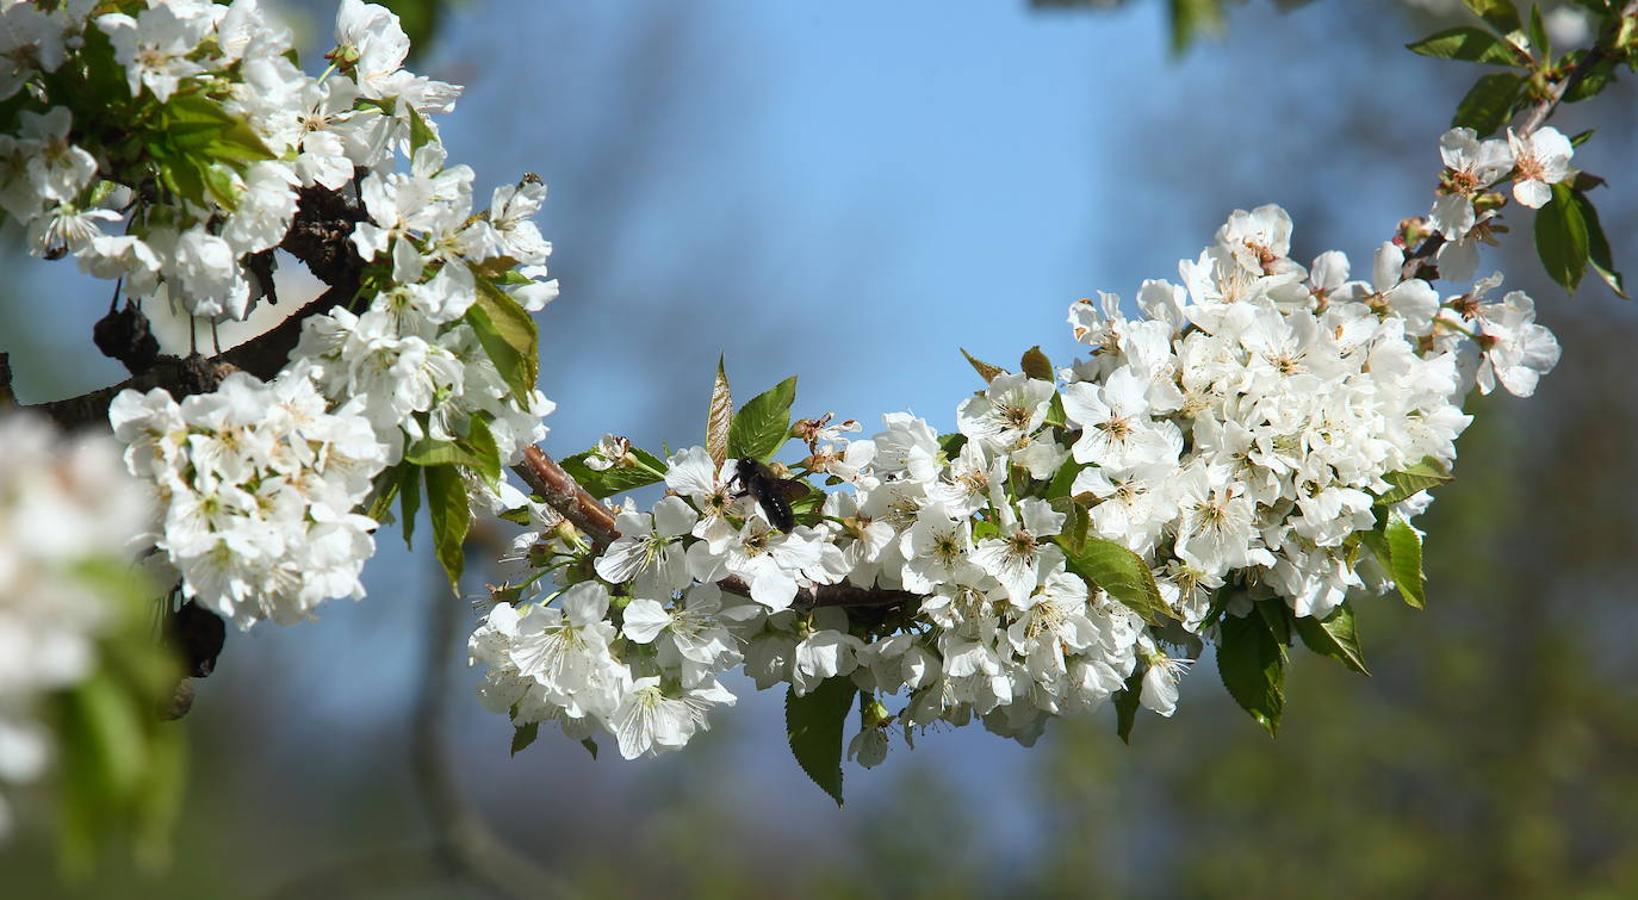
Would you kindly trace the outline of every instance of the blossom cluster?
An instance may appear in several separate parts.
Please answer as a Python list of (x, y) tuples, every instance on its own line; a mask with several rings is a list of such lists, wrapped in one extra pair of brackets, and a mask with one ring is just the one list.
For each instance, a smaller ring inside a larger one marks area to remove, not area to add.
[(267, 384), (241, 372), (230, 375), (216, 391), (175, 400), (164, 389), (122, 392), (111, 405), (110, 418), (131, 474), (154, 486), (163, 512), (155, 544), (181, 572), (184, 597), (244, 626), (264, 617), (286, 625), (305, 617), (321, 600), (344, 596), (363, 597), (359, 571), (373, 552), (374, 519), (353, 512), (371, 492), (373, 480), (385, 465), (387, 452), (356, 399), (331, 411), (315, 383), (317, 367), (300, 362)]
[[(1017, 374), (986, 366), (987, 388), (959, 404), (951, 436), (908, 413), (888, 414), (874, 437), (850, 441), (828, 418), (796, 425), (808, 455), (785, 470), (836, 487), (798, 502), (783, 530), (780, 506), (745, 490), (761, 465), (690, 447), (655, 466), (621, 440), (607, 439), (584, 461), (588, 470), (656, 468), (667, 491), (648, 512), (626, 500), (608, 547), (591, 546), (546, 517), (519, 540), (511, 576), (469, 644), (473, 661), (486, 667), (483, 700), (521, 726), (555, 720), (575, 739), (609, 731), (626, 758), (678, 748), (707, 725), (710, 710), (734, 701), (721, 676), (738, 667), (761, 688), (784, 682), (798, 698), (839, 677), (862, 692), (863, 724), (849, 751), (867, 766), (884, 758), (889, 732), (981, 720), (986, 728), (1029, 744), (1052, 715), (1093, 709), (1125, 690), (1161, 716), (1172, 714), (1190, 660), (1259, 602), (1277, 601), (1292, 619), (1330, 620), (1353, 588), (1391, 589), (1390, 570), (1360, 552), (1362, 540), (1389, 520), (1407, 523), (1431, 502), (1424, 489), (1394, 495), (1397, 472), (1448, 469), (1469, 418), (1460, 405), (1473, 388), (1530, 394), (1559, 348), (1521, 291), (1490, 298), (1498, 278), (1444, 298), (1427, 281), (1405, 276), (1405, 251), (1390, 242), (1375, 252), (1370, 281), (1352, 278), (1348, 258), (1332, 250), (1305, 267), (1290, 257), (1291, 220), (1279, 207), (1235, 212), (1200, 256), (1180, 263), (1181, 283), (1144, 281), (1132, 317), (1113, 294), (1071, 305), (1068, 323), (1091, 354), (1060, 370), (1041, 358)], [(1152, 577), (1159, 604), (1149, 609), (1111, 579), (1101, 590), (1090, 545), (1134, 558)], [(850, 605), (848, 588), (875, 590), (888, 604)]]
[[(433, 116), (452, 110), (461, 88), (404, 70), (410, 40), (390, 10), (355, 0), (340, 3), (328, 70), (314, 77), (297, 66), (289, 35), (255, 1), (157, 0), (108, 4), (0, 2), (0, 100), (12, 99), (0, 114), (0, 208), (28, 228), (31, 252), (51, 258), (72, 254), (86, 273), (113, 281), (128, 308), (164, 302), (199, 321), (242, 320), (269, 290), (268, 267), (309, 197), (358, 198), (363, 219), (347, 238), (361, 265), (357, 298), (305, 319), (299, 344), (283, 371), (269, 383), (237, 373), (214, 395), (177, 403), (163, 392), (123, 395), (113, 409), (133, 474), (154, 484), (164, 505), (155, 542), (182, 577), (184, 593), (247, 626), (260, 618), (297, 620), (324, 598), (358, 593), (356, 574), (374, 546), (355, 509), (371, 493), (369, 477), (413, 454), (481, 435), (499, 464), (546, 435), (541, 419), (553, 406), (534, 386), (535, 332), (530, 317), (558, 293), (544, 266), (552, 249), (530, 220), (545, 198), (545, 187), (534, 175), (493, 191), (488, 209), (474, 210), (472, 168), (448, 164)], [(498, 481), (469, 476), (473, 491), (500, 507)], [(101, 114), (130, 123), (130, 129), (103, 128)]]
[[(50, 760), (50, 731), (38, 708), (46, 695), (79, 682), (95, 667), (97, 639), (122, 616), (103, 584), (95, 578), (95, 565), (128, 561), (132, 556), (132, 536), (142, 531), (150, 514), (149, 496), (122, 471), (117, 448), (109, 438), (64, 438), (44, 422), (19, 413), (0, 417), (0, 784), (33, 782)], [(0, 797), (0, 836), (8, 830), (11, 816)]]
[(1549, 125), (1521, 137), (1510, 130), (1505, 139), (1479, 139), (1473, 128), (1459, 127), (1447, 131), (1439, 141), (1444, 170), (1441, 179), (1441, 192), (1427, 218), (1428, 227), (1444, 239), (1434, 258), (1444, 278), (1455, 281), (1470, 281), (1478, 270), (1478, 244), (1493, 241), (1492, 234), (1503, 198), (1495, 189), (1511, 180), (1513, 198), (1523, 206), (1538, 210), (1553, 200), (1552, 186), (1571, 179), (1574, 148), (1570, 139)]

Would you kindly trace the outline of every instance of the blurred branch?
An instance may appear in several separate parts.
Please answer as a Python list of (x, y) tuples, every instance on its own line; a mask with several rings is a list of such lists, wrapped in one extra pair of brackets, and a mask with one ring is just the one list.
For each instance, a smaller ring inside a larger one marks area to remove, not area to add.
[[(457, 879), (483, 888), (490, 894), (508, 899), (569, 898), (577, 896), (567, 885), (510, 847), (486, 822), (462, 793), (455, 779), (456, 769), (448, 743), (449, 698), (458, 613), (463, 607), (438, 590), (429, 602), (425, 651), (420, 684), (411, 722), (411, 770), (414, 784), (433, 834), (431, 845), (416, 845), (347, 858), (295, 878), (270, 895), (270, 900), (374, 894), (396, 885), (424, 887), (430, 879)], [(435, 581), (443, 584), (441, 571)]]
[(0, 352), (0, 410), (7, 410), (15, 405), (15, 398), (12, 388), (12, 382), (13, 374), (8, 353)]
[(65, 428), (105, 423), (112, 399), (127, 388), (143, 391), (162, 386), (177, 398), (213, 390), (228, 373), (241, 370), (268, 381), (280, 371), (299, 340), (305, 319), (350, 301), (357, 293), (362, 263), (349, 238), (355, 224), (366, 217), (360, 205), (344, 193), (314, 187), (300, 190), (298, 211), (280, 246), (300, 261), (329, 288), (272, 329), (215, 357), (160, 355), (149, 370), (118, 384), (62, 400), (34, 404), (27, 407), (50, 417)]
[(1562, 77), (1548, 89), (1547, 95), (1536, 103), (1517, 131), (1522, 136), (1526, 136), (1541, 126), (1554, 112), (1568, 92), (1583, 81), (1598, 66), (1616, 56), (1614, 48), (1623, 19), (1638, 17), (1638, 0), (1628, 0), (1619, 15), (1612, 18), (1604, 32), (1578, 61), (1562, 73)]

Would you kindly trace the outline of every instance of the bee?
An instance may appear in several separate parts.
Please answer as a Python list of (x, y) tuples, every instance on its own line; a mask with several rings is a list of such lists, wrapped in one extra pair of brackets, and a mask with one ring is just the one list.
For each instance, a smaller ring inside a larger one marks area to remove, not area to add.
[(805, 496), (811, 488), (800, 479), (779, 478), (770, 467), (751, 457), (741, 457), (736, 462), (736, 472), (734, 479), (743, 489), (737, 496), (750, 496), (757, 500), (770, 524), (782, 531), (790, 532), (796, 524), (791, 502)]

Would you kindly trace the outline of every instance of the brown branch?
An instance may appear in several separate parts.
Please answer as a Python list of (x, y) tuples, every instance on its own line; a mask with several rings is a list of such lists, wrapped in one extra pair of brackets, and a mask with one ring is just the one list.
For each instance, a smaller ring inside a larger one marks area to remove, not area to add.
[(127, 388), (144, 391), (161, 386), (178, 398), (211, 390), (231, 371), (242, 370), (265, 380), (273, 378), (284, 366), (299, 340), (305, 319), (350, 301), (357, 293), (363, 264), (349, 240), (354, 226), (366, 217), (362, 209), (342, 193), (314, 187), (300, 190), (298, 211), (280, 246), (300, 261), (329, 288), (270, 330), (213, 358), (160, 355), (150, 369), (118, 384), (66, 399), (35, 404), (26, 407), (45, 414), (66, 428), (106, 423), (108, 408), (116, 395)]
[(0, 411), (8, 410), (15, 405), (15, 398), (12, 387), (13, 374), (8, 353), (0, 352)]
[(1556, 110), (1567, 93), (1587, 78), (1596, 67), (1607, 61), (1615, 58), (1614, 43), (1621, 29), (1622, 20), (1638, 17), (1638, 0), (1630, 0), (1619, 14), (1614, 18), (1583, 57), (1570, 67), (1567, 72), (1548, 89), (1547, 95), (1539, 99), (1516, 131), (1520, 136), (1526, 136), (1541, 127)]
[[(1557, 109), (1570, 90), (1590, 76), (1593, 70), (1606, 61), (1617, 58), (1614, 52), (1614, 44), (1621, 30), (1623, 20), (1638, 17), (1638, 0), (1628, 0), (1624, 8), (1600, 34), (1592, 47), (1552, 83), (1545, 95), (1536, 101), (1518, 127), (1512, 131), (1520, 137), (1527, 137), (1544, 125)], [(1438, 275), (1428, 262), (1447, 240), (1443, 234), (1432, 234), (1414, 248), (1408, 248), (1402, 270), (1402, 279), (1419, 278), (1433, 280)]]
[(513, 471), (550, 506), (572, 524), (590, 536), (595, 546), (601, 551), (620, 536), (615, 527), (615, 515), (596, 498), (582, 488), (572, 476), (547, 454), (536, 446), (525, 447), (523, 463), (513, 467)]
[[(552, 508), (572, 524), (589, 535), (599, 551), (620, 537), (611, 511), (577, 483), (573, 477), (539, 447), (531, 446), (525, 449), (525, 460), (513, 470)], [(801, 589), (793, 606), (804, 609), (832, 606), (841, 607), (893, 607), (920, 602), (921, 596), (906, 591), (875, 588), (862, 588), (847, 584), (813, 586)], [(732, 576), (717, 582), (724, 591), (742, 596), (750, 596), (750, 588), (742, 579)]]

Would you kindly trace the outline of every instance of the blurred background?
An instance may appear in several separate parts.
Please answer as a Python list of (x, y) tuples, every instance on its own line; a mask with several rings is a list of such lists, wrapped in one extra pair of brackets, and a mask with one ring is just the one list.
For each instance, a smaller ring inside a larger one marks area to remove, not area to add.
[[(1225, 696), (1209, 660), (1184, 682), (1183, 711), (1171, 722), (1141, 713), (1130, 748), (1115, 738), (1112, 713), (1057, 724), (1030, 750), (970, 728), (928, 735), (874, 771), (848, 765), (845, 809), (808, 782), (785, 749), (781, 693), (732, 684), (742, 702), (684, 753), (626, 764), (551, 734), (509, 759), (510, 724), (478, 708), (462, 644), (475, 619), (463, 604), (450, 643), (429, 640), (429, 609), (450, 601), (430, 563), (384, 529), (364, 603), (328, 603), (317, 622), (234, 635), (187, 719), (192, 773), (172, 867), (144, 874), (117, 859), (76, 888), (57, 884), (44, 829), (0, 851), (0, 897), (481, 896), (477, 885), (420, 872), (399, 853), (430, 840), (425, 791), (412, 763), (418, 697), (450, 680), (447, 713), (435, 722), (454, 759), (455, 791), (513, 848), (586, 896), (1627, 897), (1638, 895), (1638, 558), (1638, 499), (1627, 473), (1638, 436), (1638, 398), (1627, 386), (1638, 315), (1591, 278), (1573, 300), (1546, 281), (1518, 213), (1507, 257), (1490, 260), (1532, 295), (1566, 352), (1533, 401), (1487, 398), (1461, 446), (1460, 475), (1427, 516), (1429, 606), (1420, 613), (1386, 597), (1356, 606), (1373, 679), (1298, 651), (1281, 736), (1272, 741)], [(1068, 303), (1101, 288), (1131, 297), (1143, 277), (1176, 277), (1177, 259), (1196, 255), (1231, 209), (1278, 201), (1297, 221), (1294, 257), (1343, 248), (1367, 275), (1369, 254), (1403, 216), (1424, 212), (1438, 164), (1436, 140), (1477, 70), (1413, 56), (1401, 46), (1442, 24), (1437, 4), (1322, 0), (1283, 13), (1264, 0), (1232, 8), (1226, 36), (1175, 54), (1167, 3), (934, 3), (544, 2), (472, 0), (435, 8), (415, 70), (468, 86), (456, 113), (440, 121), (451, 158), (477, 169), (480, 195), (531, 170), (552, 186), (543, 219), (563, 297), (540, 315), (543, 389), (558, 403), (547, 448), (564, 457), (614, 430), (649, 448), (698, 442), (717, 354), (722, 353), (741, 399), (799, 373), (798, 415), (835, 411), (873, 426), (881, 413), (906, 407), (950, 431), (956, 404), (977, 382), (956, 348), (1005, 364), (1037, 342), (1061, 363), (1076, 351), (1063, 320)], [(66, 396), (122, 377), (87, 340), (107, 301), (101, 286), (8, 248), (0, 263), (0, 349), (12, 353), (23, 402)], [(1567, 133), (1600, 125), (1576, 162), (1613, 181), (1596, 199), (1618, 263), (1638, 268), (1635, 95), (1629, 82), (1554, 120)], [(312, 61), (328, 47), (330, 3), (285, 5)], [(428, 673), (435, 644), (454, 665)]]

